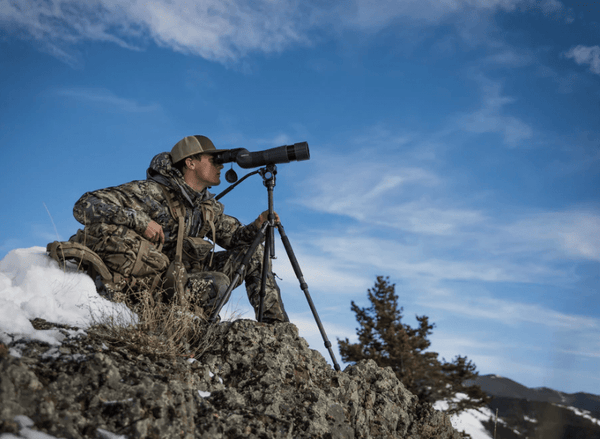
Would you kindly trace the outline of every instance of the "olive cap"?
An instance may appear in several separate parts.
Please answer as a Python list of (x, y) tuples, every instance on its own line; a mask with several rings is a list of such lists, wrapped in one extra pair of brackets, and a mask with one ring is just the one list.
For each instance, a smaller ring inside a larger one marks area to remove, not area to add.
[(170, 154), (172, 162), (174, 164), (190, 156), (201, 153), (219, 153), (217, 152), (227, 151), (227, 149), (216, 149), (214, 145), (210, 139), (201, 135), (196, 135), (194, 136), (188, 136), (179, 141), (172, 149)]

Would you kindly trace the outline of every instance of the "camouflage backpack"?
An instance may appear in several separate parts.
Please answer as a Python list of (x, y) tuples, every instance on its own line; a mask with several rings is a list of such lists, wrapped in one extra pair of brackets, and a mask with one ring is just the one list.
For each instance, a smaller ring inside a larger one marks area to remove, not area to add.
[(52, 258), (58, 261), (61, 266), (68, 260), (77, 262), (94, 280), (99, 275), (110, 295), (120, 292), (124, 293), (142, 288), (152, 291), (158, 286), (162, 275), (169, 265), (169, 258), (161, 252), (161, 246), (157, 247), (134, 231), (122, 225), (100, 223), (92, 225), (80, 230), (66, 242), (56, 241), (47, 245), (47, 251)]

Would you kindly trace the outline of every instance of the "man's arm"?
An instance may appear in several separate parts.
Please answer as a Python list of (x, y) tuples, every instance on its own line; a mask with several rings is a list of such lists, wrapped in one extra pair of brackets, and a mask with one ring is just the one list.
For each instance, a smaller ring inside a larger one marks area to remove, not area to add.
[[(240, 221), (235, 218), (222, 213), (221, 215), (217, 215), (215, 222), (216, 236), (216, 243), (223, 248), (227, 250), (242, 245), (247, 245), (252, 243), (259, 229), (253, 223), (244, 226)], [(212, 239), (210, 233), (206, 236)]]
[[(223, 207), (221, 203), (219, 211), (220, 213), (216, 215), (215, 225), (216, 231), (216, 238), (217, 244), (225, 249), (233, 248), (242, 245), (248, 245), (253, 242), (261, 226), (268, 218), (268, 211), (261, 213), (257, 219), (248, 225), (242, 225), (240, 221), (221, 212)], [(274, 213), (276, 222), (280, 221), (278, 214)]]
[(145, 203), (141, 201), (140, 192), (141, 192), (139, 182), (132, 182), (121, 186), (104, 189), (86, 193), (76, 202), (73, 212), (75, 219), (84, 225), (89, 225), (97, 223), (105, 223), (119, 225), (123, 225), (130, 228), (143, 235), (147, 230), (151, 220), (149, 213), (149, 207)]

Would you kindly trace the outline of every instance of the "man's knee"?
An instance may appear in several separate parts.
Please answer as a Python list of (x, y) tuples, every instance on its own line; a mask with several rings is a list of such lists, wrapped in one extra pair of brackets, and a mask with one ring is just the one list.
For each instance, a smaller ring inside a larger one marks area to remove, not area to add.
[(203, 307), (207, 307), (214, 306), (217, 302), (226, 292), (230, 283), (230, 279), (223, 273), (212, 271), (203, 271), (189, 273), (188, 278), (187, 287), (191, 297)]

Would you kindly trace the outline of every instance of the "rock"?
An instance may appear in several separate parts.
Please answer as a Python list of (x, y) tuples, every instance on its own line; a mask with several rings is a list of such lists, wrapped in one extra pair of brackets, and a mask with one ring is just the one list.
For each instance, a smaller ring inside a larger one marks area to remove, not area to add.
[(105, 348), (104, 342), (95, 335), (73, 336), (74, 331), (64, 331), (66, 338), (58, 349), (35, 342), (19, 342), (8, 347), (21, 353), (20, 358), (0, 353), (0, 432), (15, 433), (19, 427), (18, 419), (31, 419), (29, 428), (57, 437), (80, 438), (115, 437), (140, 438), (321, 438), (325, 439), (416, 438), (457, 439), (461, 437), (452, 427), (447, 417), (427, 403), (420, 403), (398, 380), (390, 368), (380, 368), (372, 361), (364, 361), (336, 373), (318, 351), (311, 350), (294, 325), (289, 323), (269, 325), (247, 320), (219, 323), (215, 336), (218, 340), (196, 361), (184, 358), (152, 360), (123, 348)]

